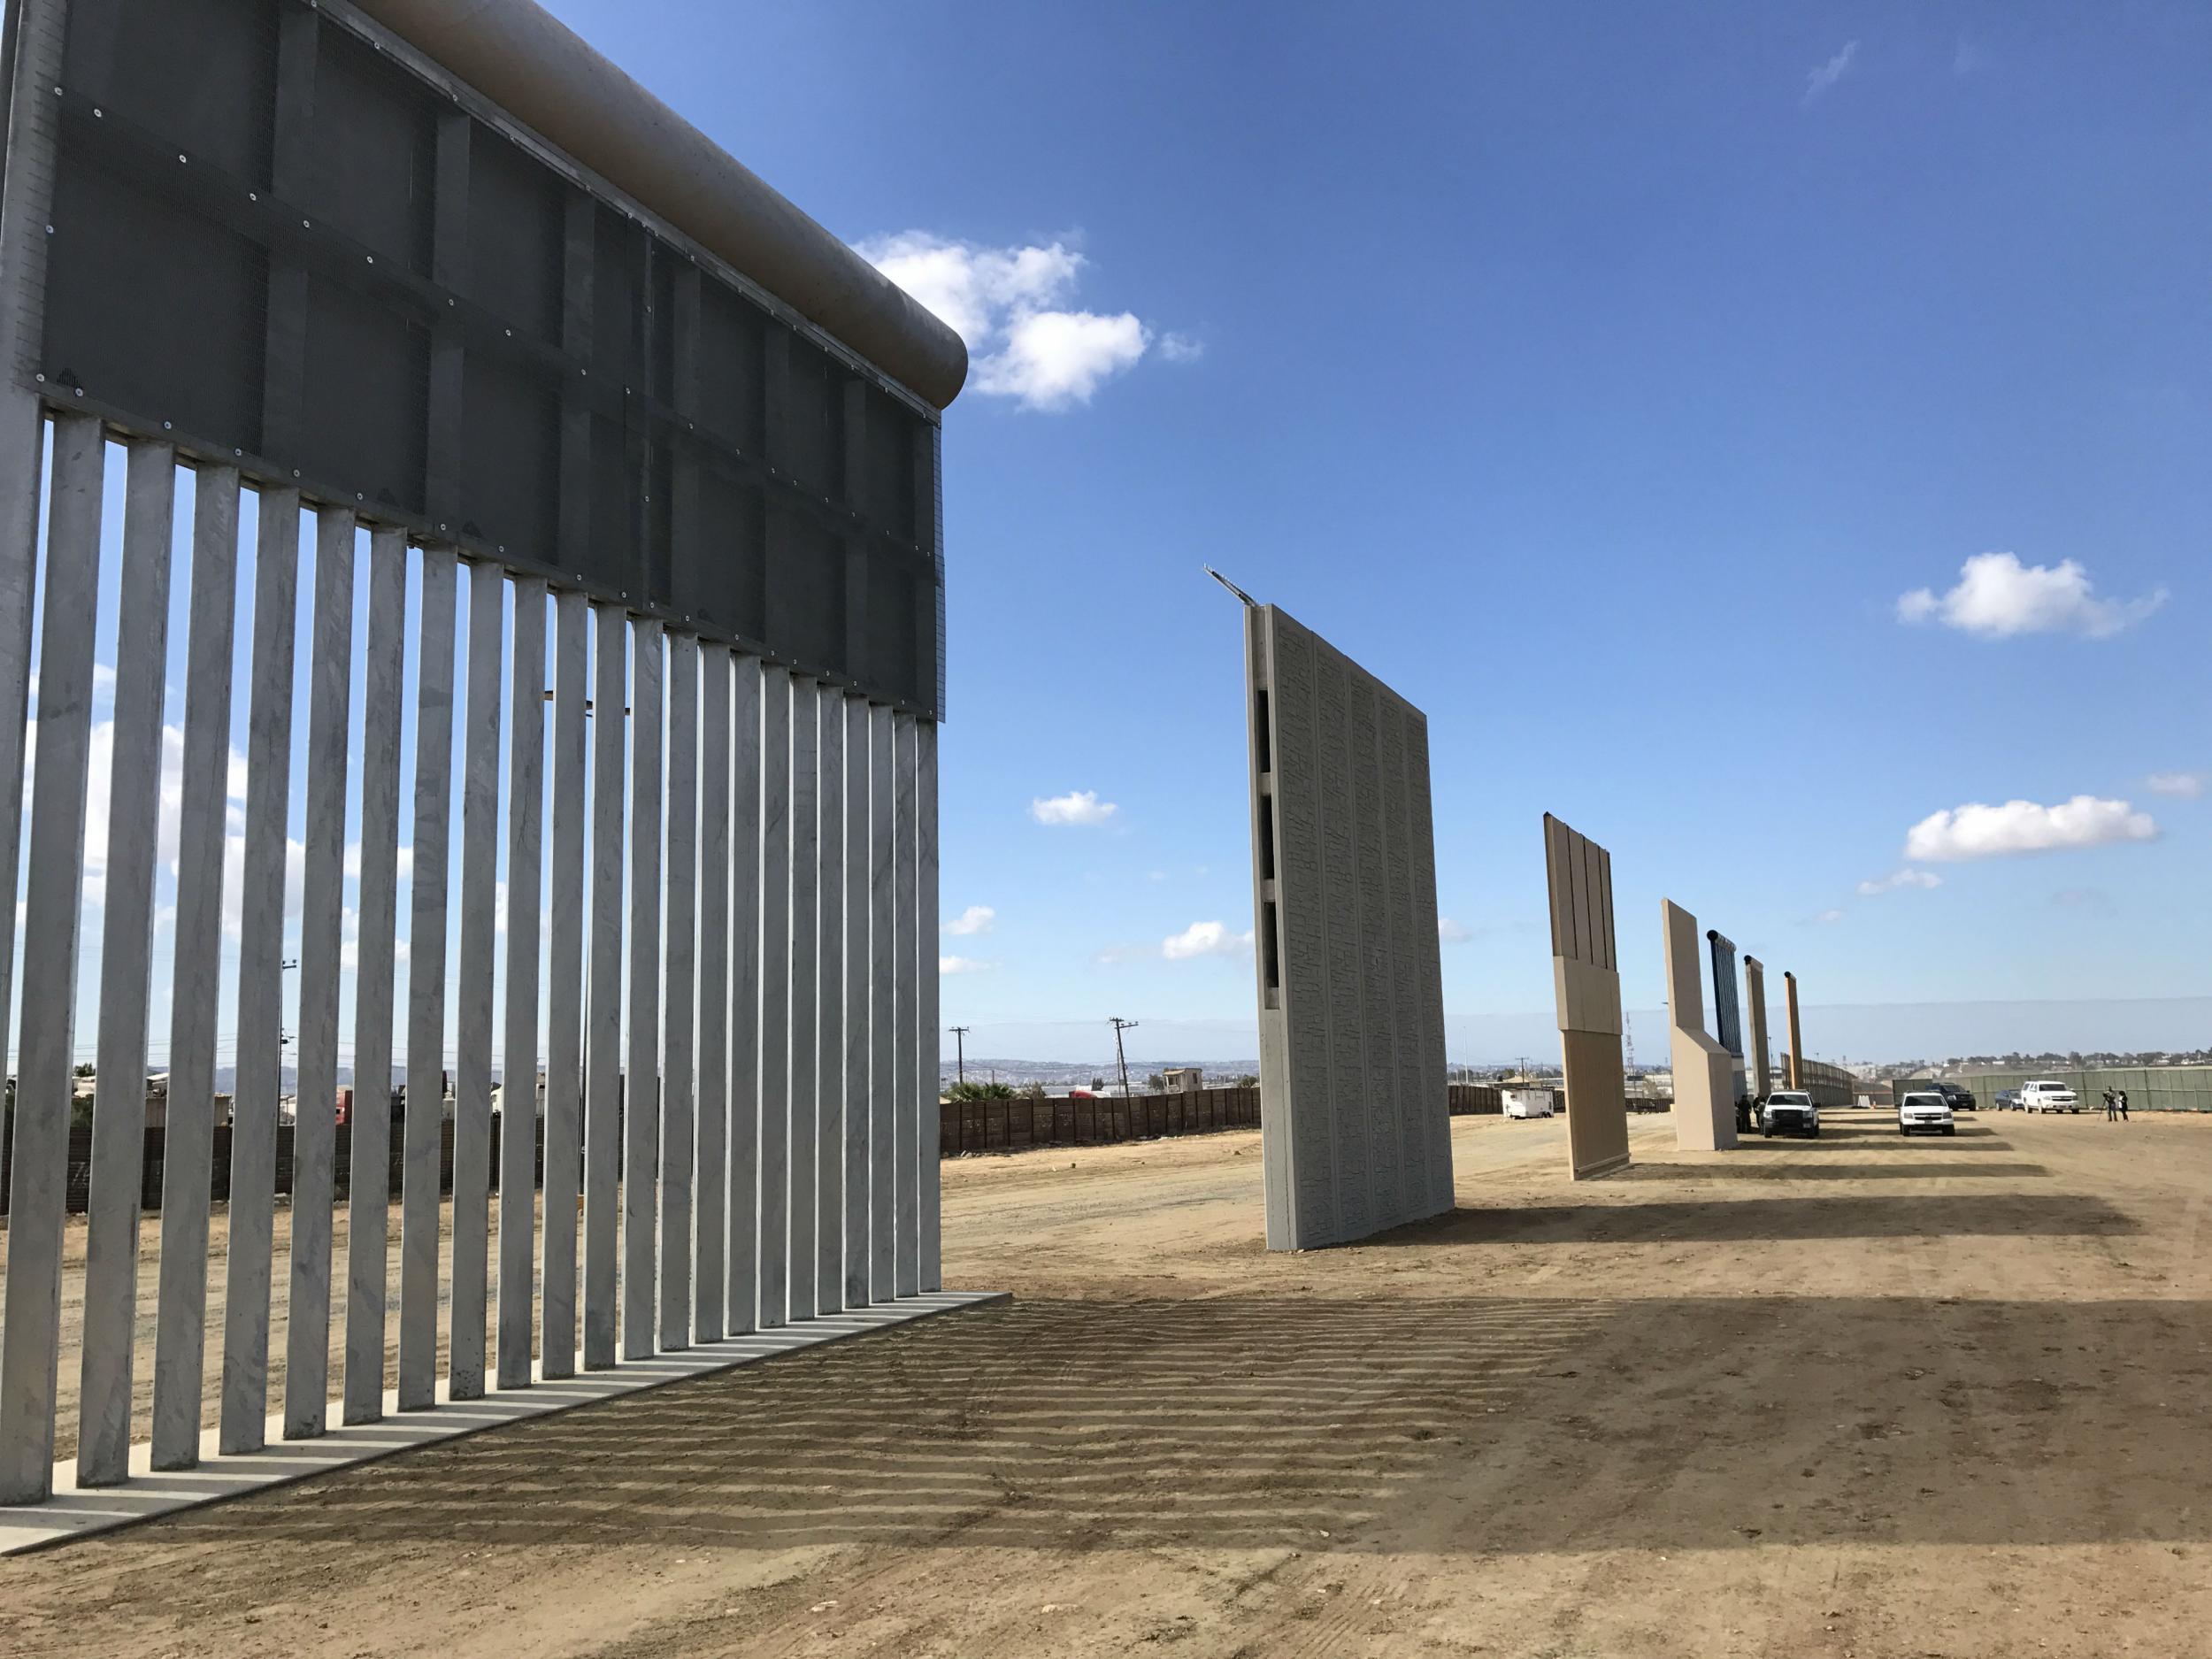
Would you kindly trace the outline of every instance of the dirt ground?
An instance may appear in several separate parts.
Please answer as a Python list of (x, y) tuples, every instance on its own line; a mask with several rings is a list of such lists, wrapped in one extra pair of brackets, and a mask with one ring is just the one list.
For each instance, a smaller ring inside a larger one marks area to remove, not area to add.
[(1578, 1188), (1561, 1178), (1563, 1125), (1457, 1121), (1457, 1213), (1356, 1248), (1272, 1257), (1260, 1248), (1257, 1134), (965, 1161), (946, 1167), (948, 1283), (1011, 1289), (1017, 1301), (483, 1436), (0, 1565), (0, 1654), (40, 1655), (1120, 1655), (1158, 1643), (1192, 1655), (2202, 1655), (2212, 1649), (2212, 1118), (1970, 1118), (1956, 1139), (1903, 1141), (1874, 1113), (1840, 1112), (1818, 1142), (1755, 1141), (1727, 1155), (1678, 1154), (1665, 1118), (1635, 1119), (1632, 1171)]

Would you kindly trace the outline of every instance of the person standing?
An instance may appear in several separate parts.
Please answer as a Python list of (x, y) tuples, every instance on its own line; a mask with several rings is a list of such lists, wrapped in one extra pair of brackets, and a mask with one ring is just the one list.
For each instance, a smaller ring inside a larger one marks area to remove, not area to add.
[(2118, 1118), (2116, 1092), (2112, 1087), (2108, 1087), (2103, 1092), (2103, 1102), (2106, 1108), (2108, 1121), (2116, 1121)]
[(2119, 1120), (2124, 1123), (2128, 1121), (2128, 1095), (2124, 1087), (2116, 1091), (2116, 1099)]

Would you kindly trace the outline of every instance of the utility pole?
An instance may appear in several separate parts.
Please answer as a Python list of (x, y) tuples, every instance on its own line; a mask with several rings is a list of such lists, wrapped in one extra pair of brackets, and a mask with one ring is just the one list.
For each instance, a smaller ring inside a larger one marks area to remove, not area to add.
[(1124, 1100), (1130, 1098), (1128, 1073), (1122, 1035), (1125, 1030), (1137, 1028), (1139, 1022), (1115, 1017), (1109, 1021), (1114, 1028), (1117, 1048), (1117, 1059)]
[(949, 1029), (956, 1035), (957, 1081), (964, 1085), (964, 1035), (972, 1029), (965, 1026), (955, 1026)]

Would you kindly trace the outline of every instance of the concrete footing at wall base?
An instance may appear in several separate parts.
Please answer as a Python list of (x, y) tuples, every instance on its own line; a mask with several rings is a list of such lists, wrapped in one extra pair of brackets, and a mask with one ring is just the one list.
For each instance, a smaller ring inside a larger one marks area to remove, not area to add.
[(348, 1426), (340, 1423), (341, 1402), (330, 1402), (327, 1432), (316, 1439), (284, 1441), (281, 1414), (269, 1417), (267, 1447), (257, 1453), (221, 1455), (214, 1428), (203, 1436), (201, 1463), (191, 1471), (151, 1471), (150, 1442), (133, 1447), (127, 1482), (88, 1489), (77, 1486), (74, 1458), (55, 1464), (52, 1498), (37, 1505), (0, 1506), (0, 1555), (19, 1554), (313, 1478), (411, 1449), (815, 1348), (837, 1340), (904, 1325), (933, 1315), (1006, 1302), (1005, 1292), (940, 1291), (722, 1340), (548, 1382), (534, 1373), (533, 1386), (451, 1403), (441, 1381), (434, 1409), (401, 1413), (396, 1391), (387, 1391), (381, 1421)]

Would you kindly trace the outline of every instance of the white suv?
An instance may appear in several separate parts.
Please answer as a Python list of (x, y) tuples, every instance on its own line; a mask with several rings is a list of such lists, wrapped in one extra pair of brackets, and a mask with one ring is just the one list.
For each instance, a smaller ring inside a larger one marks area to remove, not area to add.
[(1937, 1132), (1947, 1136), (1956, 1134), (1952, 1108), (1941, 1094), (1933, 1092), (1914, 1092), (1905, 1094), (1898, 1108), (1898, 1118), (1901, 1133), (1909, 1135), (1917, 1131)]
[(2020, 1110), (2030, 1112), (2078, 1112), (2081, 1109), (2076, 1091), (2056, 1080), (2031, 1080), (2024, 1084), (2019, 1093)]

